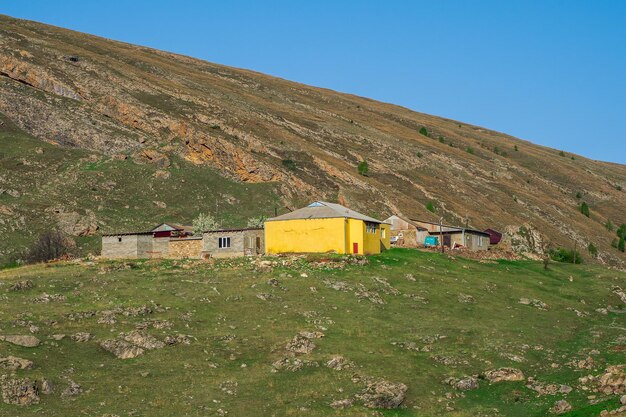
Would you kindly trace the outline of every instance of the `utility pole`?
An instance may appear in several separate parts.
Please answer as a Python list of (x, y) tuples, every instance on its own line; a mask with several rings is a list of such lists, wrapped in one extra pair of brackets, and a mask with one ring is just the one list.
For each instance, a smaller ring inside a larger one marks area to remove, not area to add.
[(572, 262), (575, 264), (576, 263), (577, 253), (577, 242), (575, 238), (574, 241), (574, 251), (573, 258)]
[(441, 253), (445, 253), (445, 249), (443, 243), (443, 234), (442, 229), (443, 217), (441, 217), (440, 220), (439, 224), (440, 232), (440, 241)]

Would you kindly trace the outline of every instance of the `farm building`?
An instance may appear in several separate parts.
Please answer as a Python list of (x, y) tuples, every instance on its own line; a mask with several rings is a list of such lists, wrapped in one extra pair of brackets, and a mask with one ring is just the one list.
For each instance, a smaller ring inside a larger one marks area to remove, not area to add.
[(391, 233), (398, 246), (415, 247), (424, 247), (428, 237), (432, 237), (428, 241), (436, 239), (438, 245), (441, 238), (444, 245), (450, 248), (455, 247), (465, 247), (471, 250), (488, 250), (490, 242), (490, 234), (482, 231), (461, 227), (445, 225), (441, 225), (438, 223), (414, 219), (408, 219), (393, 215), (384, 221), (391, 224)]
[(317, 201), (305, 207), (280, 216), (268, 219), (265, 224), (265, 235), (266, 253), (270, 254), (285, 253), (321, 253), (332, 252), (342, 254), (376, 254), (390, 247), (390, 234), (389, 225), (381, 221), (347, 208), (339, 204)]
[(489, 250), (490, 235), (485, 232), (464, 227), (441, 225), (438, 223), (414, 219), (410, 219), (413, 223), (427, 229), (430, 236), (435, 236), (443, 240), (443, 245), (450, 248), (459, 247), (463, 247), (472, 250)]
[(200, 236), (194, 236), (189, 227), (166, 224), (162, 224), (147, 232), (109, 234), (102, 237), (102, 257), (109, 258), (172, 258), (205, 259), (213, 257), (220, 257), (254, 255), (264, 253), (264, 238), (263, 229), (257, 228), (218, 230), (205, 232)]
[(429, 234), (428, 229), (418, 225), (410, 220), (396, 215), (392, 215), (384, 221), (390, 224), (391, 238), (395, 245), (401, 247), (412, 247), (423, 246), (425, 239)]
[(203, 233), (202, 240), (202, 253), (203, 257), (229, 257), (259, 255), (264, 253), (264, 233), (263, 228), (246, 228), (242, 229), (231, 229), (208, 231)]

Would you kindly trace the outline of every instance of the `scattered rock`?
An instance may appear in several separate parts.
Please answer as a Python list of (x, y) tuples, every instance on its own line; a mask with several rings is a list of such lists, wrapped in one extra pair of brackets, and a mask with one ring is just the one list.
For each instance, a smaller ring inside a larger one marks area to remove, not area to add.
[(11, 377), (7, 375), (2, 375), (0, 378), (0, 388), (3, 400), (6, 404), (21, 405), (30, 405), (39, 403), (38, 391), (35, 382), (27, 378), (21, 378)]
[(44, 378), (41, 381), (39, 392), (42, 394), (47, 395), (52, 394), (54, 391), (54, 387), (52, 383), (48, 379)]
[(273, 372), (277, 371), (282, 370), (293, 372), (297, 371), (306, 367), (317, 367), (319, 366), (318, 362), (314, 361), (303, 360), (298, 358), (290, 358), (286, 357), (276, 361), (272, 364)]
[(564, 400), (558, 400), (550, 410), (553, 413), (558, 414), (562, 414), (572, 410), (572, 406), (566, 401)]
[(452, 377), (445, 380), (445, 384), (446, 383), (450, 385), (459, 390), (465, 391), (479, 389), (479, 381), (477, 377), (473, 376), (469, 376), (461, 378), (454, 378)]
[(312, 352), (316, 347), (315, 343), (309, 338), (302, 335), (303, 334), (298, 334), (286, 345), (286, 349), (297, 354), (308, 354)]
[(11, 291), (20, 291), (30, 289), (34, 287), (34, 283), (30, 280), (24, 280), (16, 283), (12, 285), (9, 289)]
[(368, 384), (366, 388), (360, 393), (356, 395), (357, 399), (363, 402), (363, 406), (370, 408), (377, 408), (388, 409), (397, 408), (404, 400), (408, 387), (402, 383), (394, 383), (384, 380)]
[(11, 370), (13, 371), (18, 370), (23, 370), (32, 369), (33, 366), (33, 362), (29, 360), (16, 357), (12, 356), (9, 356), (5, 358), (0, 358), (0, 368)]
[(466, 294), (460, 293), (458, 296), (458, 301), (461, 303), (473, 303), (475, 302), (475, 298), (473, 296)]
[(15, 345), (26, 347), (36, 347), (41, 343), (37, 337), (30, 335), (1, 335), (0, 340), (2, 340), (11, 343)]
[(271, 294), (267, 293), (258, 293), (260, 294), (256, 294), (256, 297), (262, 300), (267, 301), (272, 299), (275, 297)]
[(69, 385), (63, 390), (61, 394), (61, 398), (67, 398), (76, 396), (82, 393), (83, 391), (82, 387), (78, 384), (75, 382), (71, 380), (69, 380)]
[(45, 293), (43, 293), (43, 294), (39, 296), (32, 299), (33, 302), (38, 303), (60, 302), (62, 302), (66, 301), (66, 297), (64, 295), (60, 294), (52, 294), (52, 295)]
[(550, 307), (548, 305), (540, 300), (536, 299), (520, 298), (519, 303), (524, 305), (528, 305), (532, 306), (541, 310), (546, 310)]
[(180, 334), (179, 334), (172, 336), (170, 335), (166, 336), (165, 340), (165, 344), (170, 345), (175, 345), (179, 344), (190, 345), (191, 343), (192, 336)]
[(604, 394), (609, 395), (615, 395), (624, 394), (626, 391), (626, 365), (609, 366), (603, 375), (600, 376), (597, 381), (599, 391)]
[(126, 334), (120, 334), (121, 337), (127, 342), (134, 344), (134, 345), (147, 350), (158, 349), (162, 348), (166, 345), (163, 342), (144, 332), (135, 330), (130, 332)]
[(144, 354), (145, 350), (139, 347), (127, 342), (123, 340), (115, 339), (109, 339), (111, 340), (106, 340), (100, 343), (100, 346), (107, 351), (113, 354), (120, 359), (129, 359), (134, 358), (140, 356)]
[(494, 383), (505, 381), (519, 381), (524, 380), (524, 375), (522, 371), (515, 368), (510, 368), (504, 367), (485, 372), (485, 377), (489, 382)]
[(336, 355), (331, 358), (327, 363), (326, 361), (326, 366), (329, 368), (340, 371), (346, 369), (352, 368), (355, 365), (350, 361), (348, 360), (344, 357), (340, 355)]
[(87, 342), (92, 339), (93, 335), (89, 333), (85, 332), (79, 332), (75, 334), (71, 336), (70, 336), (73, 341), (78, 342)]
[(352, 406), (353, 404), (353, 400), (351, 399), (344, 399), (340, 400), (337, 400), (332, 402), (330, 405), (333, 409), (346, 409)]

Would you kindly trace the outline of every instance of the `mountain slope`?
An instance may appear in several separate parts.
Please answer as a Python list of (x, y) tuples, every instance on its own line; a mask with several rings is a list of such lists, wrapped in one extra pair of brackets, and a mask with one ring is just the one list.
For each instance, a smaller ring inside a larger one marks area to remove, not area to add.
[[(590, 242), (599, 247), (602, 261), (617, 262), (623, 257), (610, 246), (615, 234), (604, 229), (606, 218), (618, 224), (624, 221), (626, 167), (565, 154), (489, 130), (379, 102), (147, 48), (117, 42), (46, 25), (0, 16), (0, 112), (8, 118), (13, 129), (51, 143), (88, 152), (96, 162), (123, 160), (152, 165), (163, 179), (174, 170), (207, 169), (234, 183), (274, 185), (284, 211), (314, 199), (337, 200), (367, 214), (383, 217), (393, 213), (454, 223), (466, 223), (477, 228), (516, 229), (527, 223), (549, 238), (553, 245), (586, 247)], [(167, 208), (146, 212), (154, 199), (142, 200), (128, 209), (134, 218), (177, 216), (188, 222), (197, 211), (216, 212), (214, 204), (200, 206), (191, 198), (176, 214)], [(57, 196), (29, 212), (16, 197), (0, 194), (0, 203), (18, 218), (67, 202)], [(244, 198), (238, 201), (225, 199), (217, 213), (235, 213), (243, 206), (260, 214), (272, 215), (275, 207)], [(106, 213), (124, 206), (105, 206), (93, 213), (102, 230), (123, 226)], [(0, 175), (15, 185), (4, 190), (24, 186), (5, 165)], [(369, 176), (358, 175), (356, 165), (362, 160), (369, 162)], [(79, 211), (92, 196), (88, 192), (73, 201)], [(581, 215), (577, 206), (584, 200), (591, 208), (591, 218)], [(425, 205), (432, 200), (437, 213), (427, 212)], [(7, 146), (13, 136), (5, 128)], [(108, 172), (101, 172), (100, 181), (107, 181)], [(207, 192), (219, 194), (219, 184)]]

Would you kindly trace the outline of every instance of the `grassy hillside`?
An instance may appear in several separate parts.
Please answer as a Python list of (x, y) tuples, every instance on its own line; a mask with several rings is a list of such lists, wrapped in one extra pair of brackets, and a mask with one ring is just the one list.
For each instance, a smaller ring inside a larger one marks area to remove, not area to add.
[[(531, 227), (548, 237), (555, 246), (586, 248), (591, 242), (599, 249), (601, 263), (623, 263), (625, 255), (610, 247), (616, 233), (605, 230), (604, 222), (626, 223), (626, 166), (590, 160), (561, 150), (546, 148), (477, 126), (411, 111), (405, 108), (152, 49), (104, 39), (46, 25), (0, 16), (0, 111), (22, 131), (44, 141), (66, 147), (56, 151), (65, 157), (97, 155), (70, 182), (78, 190), (90, 189), (95, 177), (103, 183), (113, 180), (124, 193), (130, 207), (138, 207), (136, 215), (117, 209), (128, 204), (120, 197), (90, 217), (105, 226), (116, 229), (142, 226), (162, 217), (185, 221), (200, 209), (198, 203), (213, 205), (214, 196), (228, 189), (241, 202), (218, 212), (229, 223), (240, 209), (258, 212), (271, 208), (259, 190), (273, 189), (272, 204), (278, 200), (285, 211), (315, 199), (339, 201), (367, 214), (384, 217), (393, 213), (472, 226), (481, 229), (519, 230), (519, 226)], [(52, 205), (65, 206), (63, 187), (67, 178), (50, 172), (40, 179), (51, 194), (37, 197)], [(206, 178), (195, 187), (179, 186), (182, 199), (166, 181), (151, 180), (151, 174), (158, 168), (172, 171), (170, 184), (181, 178)], [(84, 193), (69, 201), (71, 210), (93, 210), (93, 193)], [(32, 160), (11, 147), (18, 139), (5, 135), (0, 152)], [(47, 227), (48, 216), (34, 216), (24, 233)], [(55, 151), (36, 156), (43, 169), (54, 162)], [(166, 201), (168, 195), (177, 201), (158, 211), (151, 206), (153, 200)], [(370, 167), (367, 177), (357, 174), (357, 164), (366, 159)], [(21, 194), (33, 193), (26, 182), (11, 186)], [(12, 211), (20, 211), (20, 205), (2, 194), (2, 198)], [(590, 217), (583, 215), (578, 208), (584, 201), (590, 208)], [(593, 142), (593, 129), (581, 122), (580, 126)], [(125, 162), (102, 162), (126, 156)], [(12, 174), (2, 165), (4, 179)], [(153, 165), (136, 167), (130, 161)], [(9, 250), (4, 239), (0, 251)], [(434, 213), (425, 208), (431, 202)]]
[[(574, 408), (563, 416), (598, 416), (601, 410), (619, 408), (619, 395), (595, 392), (598, 382), (578, 380), (585, 375), (602, 376), (608, 366), (623, 364), (625, 303), (616, 287), (626, 288), (626, 274), (593, 266), (553, 265), (545, 272), (541, 264), (529, 261), (484, 263), (438, 254), (396, 249), (370, 258), (365, 266), (343, 257), (271, 258), (276, 264), (249, 259), (228, 260), (211, 263), (189, 261), (73, 262), (31, 266), (0, 271), (0, 335), (33, 335), (42, 341), (38, 347), (27, 348), (0, 341), (0, 357), (11, 355), (34, 362), (33, 369), (16, 371), (17, 377), (51, 381), (55, 392), (40, 396), (40, 403), (23, 407), (0, 403), (0, 416), (106, 415), (185, 416), (253, 415), (368, 416), (373, 414), (359, 399), (346, 409), (335, 410), (329, 405), (336, 400), (354, 399), (368, 383), (382, 379), (409, 387), (400, 409), (379, 411), (382, 416), (546, 416), (557, 400), (565, 399)], [(162, 342), (168, 336), (187, 335), (189, 342), (152, 349), (133, 359), (118, 359), (99, 345), (138, 328)], [(519, 368), (525, 380), (492, 383), (479, 377), (479, 389), (461, 391), (443, 380), (481, 374), (498, 367)], [(299, 332), (312, 332), (302, 346), (316, 345), (309, 353), (295, 354), (286, 347)], [(325, 365), (335, 355), (342, 355), (350, 365), (339, 371)], [(571, 387), (570, 393), (550, 393), (549, 383)], [(12, 291), (9, 287), (29, 279), (35, 287)], [(83, 342), (70, 338), (81, 331), (93, 337)], [(73, 381), (82, 388), (66, 391)]]

